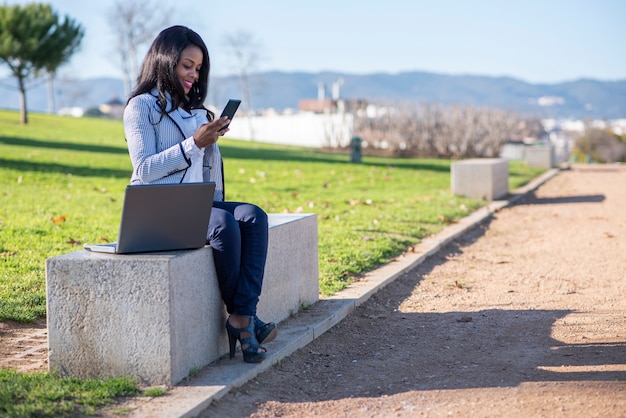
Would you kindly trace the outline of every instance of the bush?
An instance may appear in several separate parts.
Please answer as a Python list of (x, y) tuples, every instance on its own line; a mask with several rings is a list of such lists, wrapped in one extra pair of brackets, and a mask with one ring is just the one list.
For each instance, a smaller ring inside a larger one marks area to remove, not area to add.
[(626, 143), (623, 137), (617, 135), (608, 129), (588, 128), (583, 135), (578, 138), (575, 145), (574, 154), (581, 160), (586, 160), (591, 159), (598, 162), (605, 163), (626, 162)]
[(370, 147), (388, 150), (392, 155), (415, 156), (430, 158), (451, 158), (498, 157), (501, 147), (511, 139), (522, 139), (526, 137), (540, 138), (545, 133), (539, 119), (525, 118), (513, 112), (491, 108), (478, 108), (467, 105), (454, 105), (448, 106), (426, 103), (421, 105), (409, 104), (378, 107), (375, 116), (362, 114), (355, 119), (355, 133), (363, 139)]

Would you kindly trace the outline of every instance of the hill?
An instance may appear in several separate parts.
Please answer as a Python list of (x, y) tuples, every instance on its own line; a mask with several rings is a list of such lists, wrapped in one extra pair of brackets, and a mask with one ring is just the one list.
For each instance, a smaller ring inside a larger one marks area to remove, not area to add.
[[(312, 73), (271, 71), (250, 75), (251, 101), (254, 109), (273, 108), (279, 110), (289, 108), (296, 109), (300, 99), (317, 97), (320, 83), (324, 84), (329, 98), (332, 84), (341, 79), (340, 98), (387, 102), (402, 101), (431, 102), (451, 104), (468, 104), (509, 109), (541, 117), (570, 118), (580, 119), (591, 118), (609, 119), (626, 118), (626, 80), (608, 81), (585, 79), (553, 84), (532, 84), (515, 78), (466, 75), (449, 75), (424, 72), (378, 73), (361, 75), (331, 72)], [(94, 107), (115, 98), (123, 98), (122, 80), (113, 78), (84, 79), (56, 82), (57, 107)], [(237, 76), (211, 78), (209, 101), (221, 106), (229, 97), (241, 97)], [(14, 79), (0, 80), (0, 108), (18, 109), (19, 100)], [(46, 112), (47, 108), (46, 86), (42, 81), (28, 89), (27, 102), (30, 111)]]

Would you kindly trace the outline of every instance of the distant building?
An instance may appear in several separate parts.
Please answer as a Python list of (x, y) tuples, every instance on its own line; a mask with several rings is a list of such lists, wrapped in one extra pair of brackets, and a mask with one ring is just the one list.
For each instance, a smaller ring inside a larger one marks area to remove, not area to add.
[(63, 116), (70, 116), (74, 117), (79, 118), (84, 116), (84, 109), (83, 109), (79, 107), (66, 107), (59, 109), (58, 114), (58, 115)]
[(299, 105), (298, 107), (300, 111), (310, 112), (317, 113), (332, 113), (337, 111), (337, 102), (330, 99), (303, 99), (299, 101)]
[(109, 101), (105, 103), (100, 105), (98, 108), (103, 115), (103, 116), (114, 119), (122, 119), (125, 105), (119, 98), (115, 97)]
[(355, 113), (360, 110), (365, 110), (369, 103), (363, 99), (303, 99), (299, 101), (299, 111), (318, 113), (345, 113), (343, 112)]
[(343, 80), (339, 79), (332, 83), (331, 90), (331, 98), (327, 98), (326, 95), (327, 89), (325, 83), (318, 83), (318, 90), (317, 99), (303, 99), (299, 101), (299, 110), (304, 112), (323, 113), (340, 113), (351, 112), (356, 113), (357, 111), (366, 109), (368, 104), (366, 100), (360, 99), (340, 99), (340, 88), (343, 84)]

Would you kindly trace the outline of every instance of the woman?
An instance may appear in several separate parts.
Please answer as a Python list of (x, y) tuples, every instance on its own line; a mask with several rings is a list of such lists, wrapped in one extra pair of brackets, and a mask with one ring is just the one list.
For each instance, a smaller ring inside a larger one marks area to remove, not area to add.
[(214, 203), (207, 235), (207, 242), (212, 247), (222, 298), (230, 315), (226, 323), (230, 346), (230, 357), (234, 358), (236, 342), (239, 340), (245, 362), (259, 362), (265, 358), (266, 350), (260, 344), (274, 339), (278, 333), (274, 323), (265, 323), (256, 316), (256, 309), (261, 291), (268, 244), (267, 214), (257, 206), (247, 203), (225, 201), (222, 159), (217, 143), (219, 137), (228, 131), (229, 118), (225, 117), (215, 120), (214, 114), (203, 106), (207, 95), (210, 64), (207, 47), (198, 34), (185, 26), (173, 26), (162, 31), (153, 42), (142, 64), (136, 87), (127, 103), (124, 114), (124, 128), (133, 167), (131, 184), (198, 182), (216, 182)]

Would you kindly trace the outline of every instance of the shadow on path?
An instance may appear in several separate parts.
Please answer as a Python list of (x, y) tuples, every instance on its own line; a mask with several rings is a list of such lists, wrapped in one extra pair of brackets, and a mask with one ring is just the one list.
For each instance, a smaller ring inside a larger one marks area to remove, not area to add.
[[(288, 393), (276, 393), (274, 400), (278, 402), (315, 402), (350, 398), (387, 396), (413, 391), (511, 387), (530, 382), (626, 382), (626, 341), (592, 342), (584, 344), (571, 344), (552, 338), (555, 324), (575, 311), (566, 309), (507, 309), (507, 305), (474, 311), (424, 312), (402, 312), (399, 308), (422, 280), (438, 266), (449, 261), (448, 255), (462, 253), (464, 248), (483, 236), (493, 217), (461, 236), (411, 271), (380, 290), (352, 314), (314, 341), (257, 378), (256, 384), (270, 388), (286, 381), (290, 383)], [(214, 412), (223, 405), (219, 402), (209, 411)], [(249, 413), (256, 412), (256, 406), (250, 406)]]
[(537, 197), (535, 193), (529, 193), (517, 205), (532, 205), (555, 204), (585, 203), (599, 203), (604, 202), (606, 198), (604, 194), (582, 195), (574, 196), (552, 197), (545, 197), (541, 198)]

